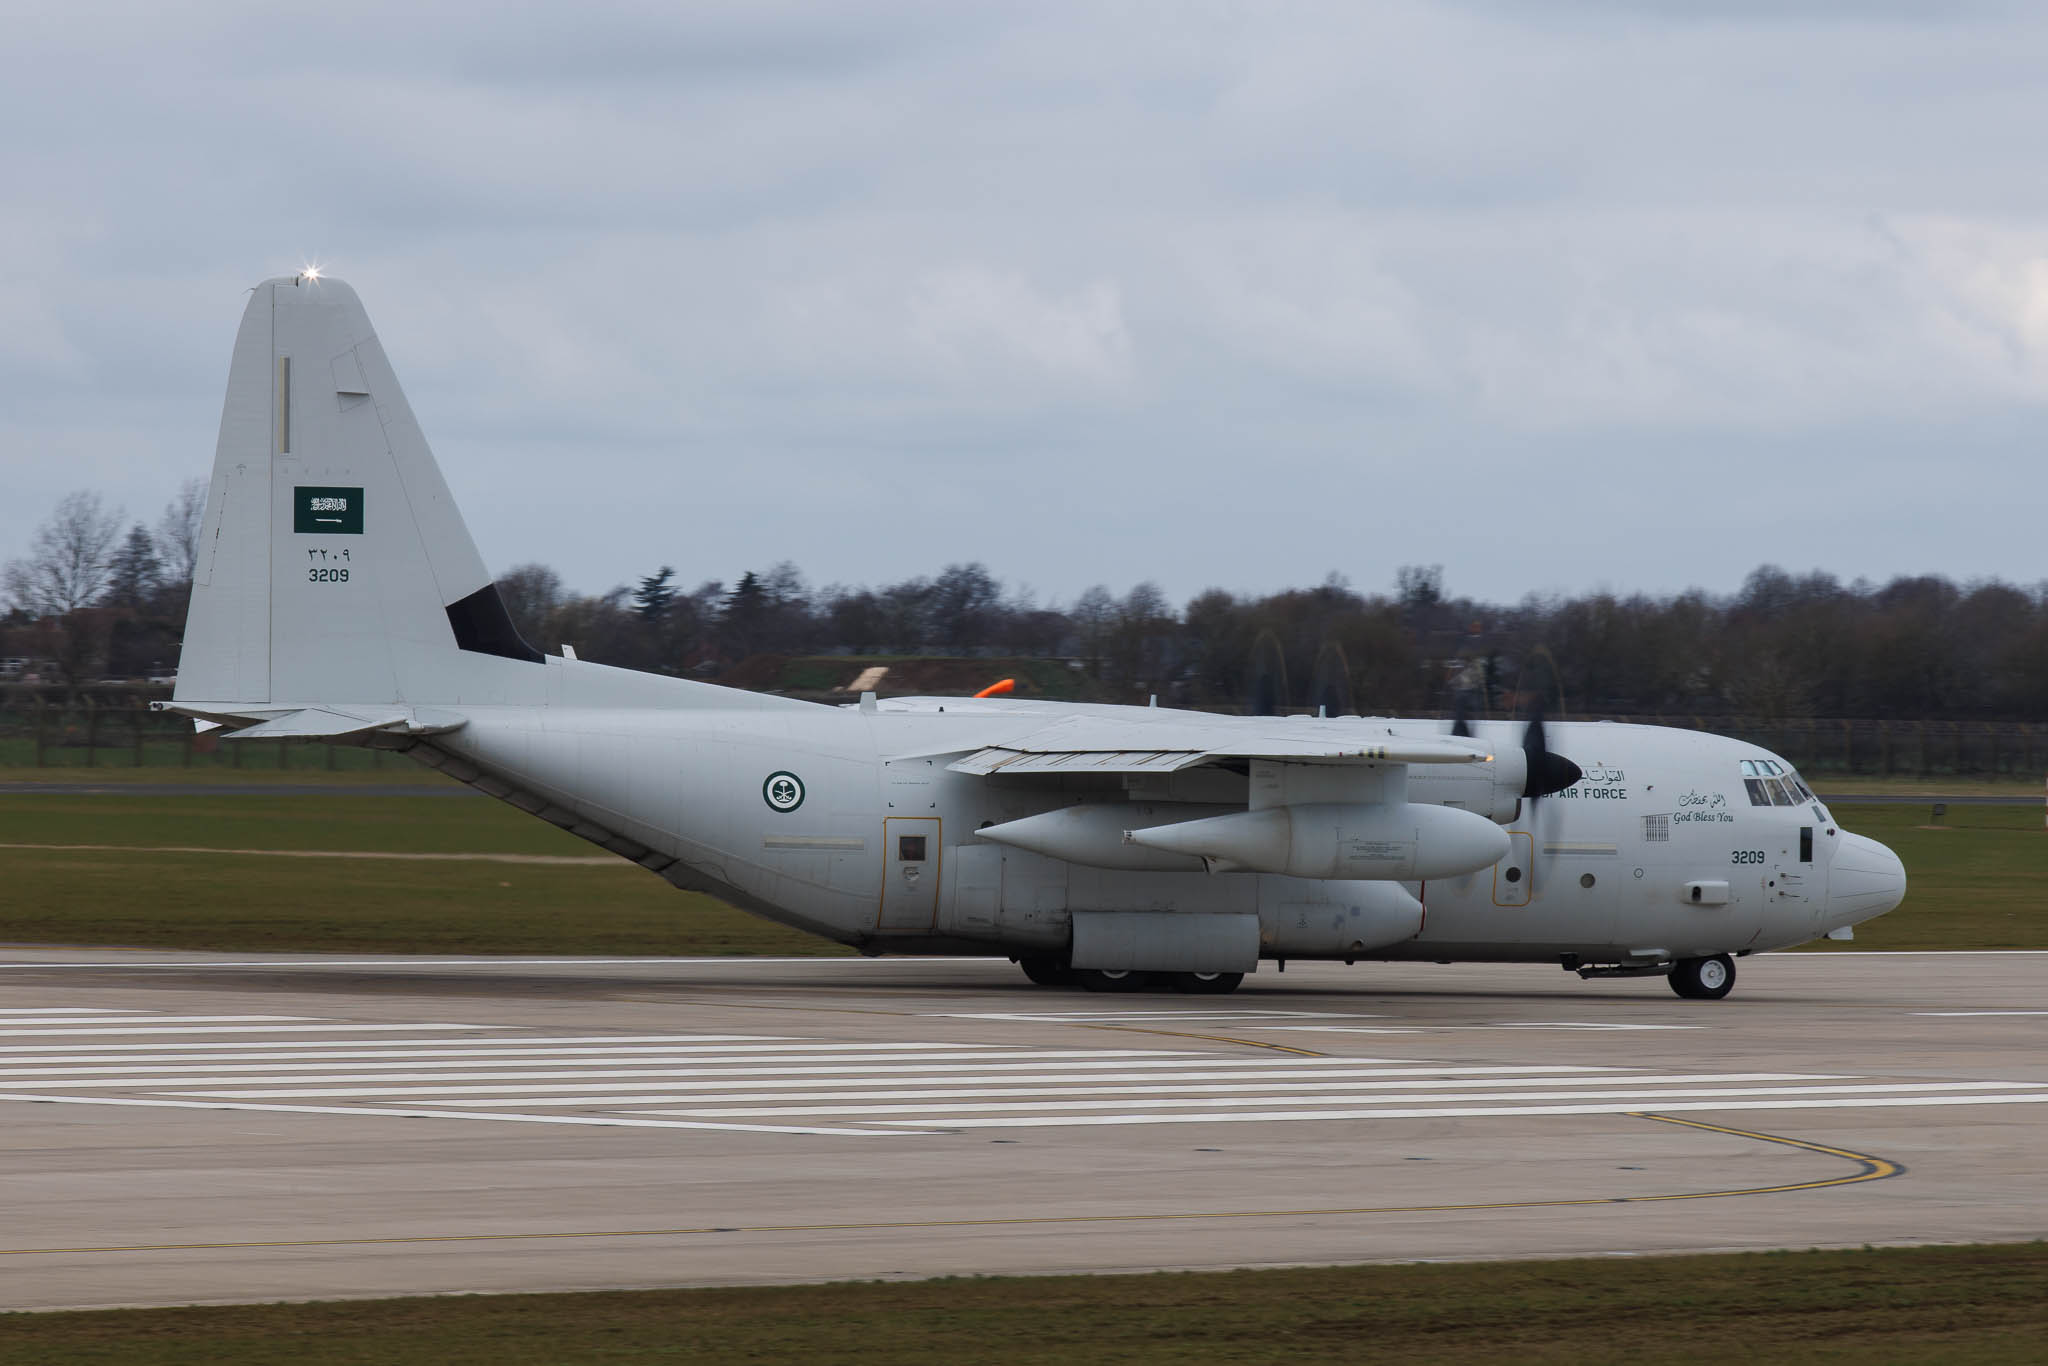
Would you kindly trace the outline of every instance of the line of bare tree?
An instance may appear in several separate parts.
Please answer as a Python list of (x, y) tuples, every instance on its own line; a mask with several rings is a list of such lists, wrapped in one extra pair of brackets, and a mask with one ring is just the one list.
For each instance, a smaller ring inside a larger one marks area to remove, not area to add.
[(185, 481), (152, 525), (128, 521), (123, 510), (89, 489), (67, 494), (33, 535), (27, 555), (9, 561), (0, 572), (0, 655), (16, 670), (49, 670), (59, 682), (80, 683), (99, 676), (130, 677), (165, 673), (174, 668), (196, 562), (208, 483), (197, 478)]
[[(713, 680), (765, 655), (1052, 657), (1077, 663), (1084, 692), (1108, 699), (1267, 710), (1324, 706), (1336, 711), (1516, 710), (1539, 696), (1554, 714), (1713, 715), (2048, 720), (2048, 583), (2029, 591), (1998, 581), (1959, 584), (1939, 576), (1900, 577), (1880, 584), (1759, 567), (1734, 594), (1532, 596), (1509, 606), (1446, 593), (1441, 566), (1404, 566), (1387, 592), (1360, 592), (1335, 573), (1319, 586), (1253, 596), (1210, 588), (1178, 608), (1151, 582), (1119, 594), (1097, 585), (1063, 606), (1001, 581), (976, 562), (877, 587), (834, 584), (816, 589), (788, 562), (685, 589), (669, 565), (602, 594), (572, 593), (549, 566), (525, 563), (500, 574), (498, 585), (521, 632), (550, 653), (568, 643), (585, 659)], [(85, 491), (65, 496), (24, 555), (0, 573), (0, 657), (38, 660), (65, 682), (162, 674), (175, 662), (198, 544), (206, 485), (190, 480), (149, 527)]]
[(980, 564), (950, 565), (938, 574), (876, 587), (835, 584), (813, 591), (795, 565), (785, 564), (681, 590), (670, 566), (599, 596), (569, 594), (551, 568), (525, 563), (498, 579), (520, 629), (550, 652), (568, 642), (583, 658), (713, 679), (751, 656), (819, 654), (1062, 657), (1080, 662), (1099, 697), (1255, 709), (1450, 710), (1462, 701), (1480, 711), (1518, 710), (1539, 696), (1554, 714), (1697, 715), (2048, 719), (2048, 585), (2030, 592), (1997, 581), (1960, 585), (1939, 576), (1899, 577), (1881, 585), (1759, 567), (1735, 594), (1533, 596), (1510, 606), (1445, 593), (1441, 566), (1404, 566), (1389, 593), (1360, 593), (1335, 574), (1319, 586), (1254, 596), (1210, 588), (1178, 608), (1148, 582), (1119, 595), (1097, 585), (1064, 606), (1006, 586)]

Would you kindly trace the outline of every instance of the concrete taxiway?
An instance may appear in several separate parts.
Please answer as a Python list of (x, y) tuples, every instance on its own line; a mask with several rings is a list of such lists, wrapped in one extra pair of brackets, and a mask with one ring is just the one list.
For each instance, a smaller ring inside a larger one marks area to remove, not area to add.
[(13, 1308), (882, 1277), (1697, 1250), (2048, 1237), (2048, 954), (1799, 954), (1744, 960), (1735, 996), (1718, 1003), (1680, 1001), (1657, 979), (1590, 983), (1544, 967), (1269, 965), (1233, 997), (1107, 996), (1033, 988), (1003, 961), (436, 959), (0, 950), (0, 1306)]

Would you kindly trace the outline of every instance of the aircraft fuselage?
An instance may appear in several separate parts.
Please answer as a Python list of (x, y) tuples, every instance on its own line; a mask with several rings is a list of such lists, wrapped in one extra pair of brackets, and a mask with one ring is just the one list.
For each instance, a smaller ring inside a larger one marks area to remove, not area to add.
[[(464, 707), (469, 723), (434, 746), (560, 823), (639, 846), (678, 885), (713, 891), (770, 918), (874, 952), (1058, 953), (1070, 939), (1075, 911), (1257, 914), (1261, 958), (1539, 961), (1623, 965), (1790, 947), (1889, 909), (1904, 886), (1890, 851), (1841, 830), (1819, 799), (1798, 798), (1790, 765), (1752, 744), (1673, 728), (1553, 722), (1551, 743), (1583, 765), (1581, 781), (1507, 820), (1509, 852), (1489, 869), (1425, 882), (1380, 883), (1233, 872), (1096, 867), (985, 841), (976, 831), (1062, 808), (1117, 806), (1133, 827), (1244, 808), (1246, 776), (1214, 768), (1157, 779), (1078, 772), (1053, 781), (953, 773), (948, 759), (1043, 725), (1062, 704), (913, 699), (870, 706), (697, 710)], [(1408, 776), (1409, 801), (1463, 806), (1472, 798), (1472, 773), (1417, 765)], [(1393, 887), (1419, 900), (1424, 913), (1411, 934), (1381, 913)], [(1778, 804), (1755, 805), (1744, 763), (1780, 769)], [(1476, 737), (1511, 747), (1516, 726), (1481, 722)], [(1143, 710), (1076, 706), (1092, 715)], [(550, 669), (600, 667), (548, 659)]]

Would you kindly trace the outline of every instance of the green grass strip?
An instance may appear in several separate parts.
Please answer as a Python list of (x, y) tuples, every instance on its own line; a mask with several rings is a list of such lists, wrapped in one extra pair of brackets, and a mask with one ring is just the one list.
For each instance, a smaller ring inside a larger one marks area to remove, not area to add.
[(1077, 1363), (1611, 1363), (1646, 1366), (1668, 1363), (2039, 1363), (2048, 1334), (2048, 1244), (2031, 1244), (1101, 1276), (832, 1283), (812, 1286), (429, 1298), (0, 1316), (0, 1366), (50, 1362), (182, 1366), (474, 1363), (792, 1362), (887, 1366), (1073, 1366)]

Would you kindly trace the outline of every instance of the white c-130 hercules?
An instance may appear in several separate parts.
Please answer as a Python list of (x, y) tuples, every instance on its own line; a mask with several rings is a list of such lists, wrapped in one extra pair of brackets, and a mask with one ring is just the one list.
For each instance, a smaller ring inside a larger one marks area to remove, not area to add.
[(1807, 942), (1892, 909), (1904, 897), (1905, 871), (1889, 848), (1841, 829), (1788, 764), (1753, 745), (1690, 731), (1614, 724), (1462, 723), (1358, 717), (1233, 717), (1164, 709), (1000, 699), (912, 698), (827, 706), (542, 654), (521, 638), (475, 548), (361, 304), (348, 285), (310, 272), (257, 286), (236, 340), (174, 701), (160, 705), (239, 738), (315, 739), (399, 750), (687, 887), (869, 953), (971, 953), (1014, 957), (1034, 981), (1114, 990), (1162, 980), (1187, 991), (1230, 991), (1264, 959), (1558, 962), (1587, 976), (1666, 974), (1680, 996), (1720, 998), (1733, 986), (1733, 957)]

